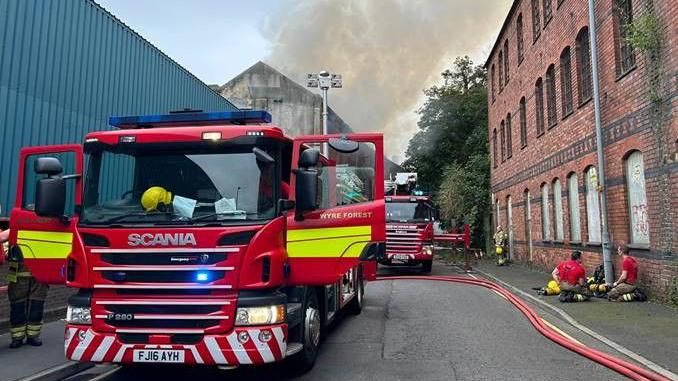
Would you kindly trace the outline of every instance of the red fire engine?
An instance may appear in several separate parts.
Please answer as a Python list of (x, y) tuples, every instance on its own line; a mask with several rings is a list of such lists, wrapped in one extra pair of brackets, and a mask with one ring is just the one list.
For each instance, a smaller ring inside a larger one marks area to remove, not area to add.
[(79, 290), (69, 301), (64, 345), (66, 356), (70, 360), (115, 363), (149, 362), (217, 365), (227, 367), (275, 362), (288, 358), (302, 372), (313, 366), (323, 330), (340, 312), (361, 313), (365, 281), (375, 277), (377, 257), (383, 255), (385, 236), (383, 177), (383, 143), (381, 134), (365, 134), (289, 137), (271, 123), (270, 114), (258, 111), (210, 113), (188, 112), (163, 115), (111, 118), (112, 131), (89, 133), (83, 144), (23, 148), (21, 152), (16, 203), (11, 214), (11, 247), (40, 282), (63, 283)]
[(435, 219), (435, 210), (429, 196), (425, 196), (416, 186), (417, 173), (397, 173), (395, 181), (384, 183), (387, 195), (385, 198), (386, 204), (387, 239), (386, 244), (386, 255), (381, 258), (380, 263), (389, 266), (415, 266), (421, 264), (423, 272), (427, 273), (431, 272), (434, 252), (433, 240), (434, 236), (433, 224)]

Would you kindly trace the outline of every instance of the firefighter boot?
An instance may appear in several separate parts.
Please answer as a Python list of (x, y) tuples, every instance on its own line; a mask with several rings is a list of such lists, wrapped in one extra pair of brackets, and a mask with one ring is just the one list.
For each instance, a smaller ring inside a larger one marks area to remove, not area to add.
[(44, 301), (47, 295), (48, 286), (32, 281), (31, 288), (28, 311), (28, 323), (26, 327), (27, 338), (26, 343), (32, 346), (41, 346), (42, 342), (39, 337), (41, 332), (44, 307)]
[(19, 327), (14, 327), (10, 328), (11, 341), (9, 345), (9, 348), (13, 349), (21, 347), (24, 343), (25, 333), (25, 329), (24, 325)]

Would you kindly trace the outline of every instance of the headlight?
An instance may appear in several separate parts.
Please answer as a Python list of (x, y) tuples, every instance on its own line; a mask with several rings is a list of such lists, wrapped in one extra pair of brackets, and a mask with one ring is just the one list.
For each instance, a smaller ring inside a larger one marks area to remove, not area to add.
[(90, 307), (75, 307), (69, 305), (67, 309), (66, 321), (71, 324), (91, 324), (91, 311)]
[(239, 326), (257, 325), (276, 324), (281, 323), (285, 321), (285, 305), (272, 305), (274, 306), (252, 307), (242, 307), (237, 309), (235, 324)]

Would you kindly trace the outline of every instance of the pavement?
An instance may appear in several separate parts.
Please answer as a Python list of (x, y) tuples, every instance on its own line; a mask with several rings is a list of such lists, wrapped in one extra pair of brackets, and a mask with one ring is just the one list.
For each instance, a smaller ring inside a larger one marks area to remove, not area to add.
[[(128, 381), (155, 379), (172, 380), (198, 379), (202, 381), (219, 380), (357, 380), (545, 380), (617, 380), (623, 377), (546, 339), (533, 328), (521, 313), (499, 295), (481, 287), (416, 280), (386, 280), (367, 284), (364, 310), (361, 315), (342, 318), (330, 329), (321, 347), (316, 365), (309, 373), (300, 376), (291, 374), (285, 367), (277, 364), (260, 368), (242, 368), (228, 371), (209, 368), (138, 366), (120, 368), (108, 365), (97, 366), (66, 380), (72, 381), (113, 380)], [(0, 363), (13, 365), (0, 367), (0, 381), (9, 381), (64, 362), (62, 344), (63, 326), (61, 322), (46, 324), (44, 338), (45, 345), (39, 348), (25, 347), (12, 352), (0, 341)], [(573, 327), (553, 313), (539, 311), (544, 319), (586, 345), (612, 353), (611, 349)], [(459, 275), (459, 268), (435, 262), (432, 275)], [(380, 269), (380, 275), (419, 274), (418, 270)], [(497, 269), (510, 274), (527, 269), (513, 267)], [(536, 285), (519, 276), (528, 289)], [(677, 340), (664, 347), (675, 347)], [(0, 340), (8, 341), (8, 337), (2, 336)], [(497, 270), (481, 267), (481, 270)]]
[(550, 274), (515, 264), (499, 267), (490, 261), (482, 261), (474, 267), (479, 271), (532, 295), (542, 302), (561, 310), (582, 325), (639, 355), (674, 373), (678, 373), (678, 310), (669, 306), (650, 302), (610, 302), (604, 299), (592, 298), (586, 303), (560, 303), (557, 296), (538, 296), (532, 287), (544, 287), (551, 278)]

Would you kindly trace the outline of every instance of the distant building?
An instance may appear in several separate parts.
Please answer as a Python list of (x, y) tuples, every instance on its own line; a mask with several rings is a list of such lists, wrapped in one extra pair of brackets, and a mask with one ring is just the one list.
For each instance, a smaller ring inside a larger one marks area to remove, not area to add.
[[(218, 88), (218, 92), (236, 106), (242, 109), (264, 109), (271, 113), (274, 123), (283, 129), (288, 135), (293, 136), (308, 134), (322, 134), (322, 97), (318, 94), (299, 84), (272, 67), (260, 61), (249, 68), (222, 86)], [(328, 133), (349, 133), (353, 132), (352, 128), (328, 106)], [(385, 158), (385, 175), (393, 174), (404, 171), (400, 166)]]
[[(602, 262), (600, 205), (597, 168), (587, 0), (515, 0), (486, 63), (488, 79), (489, 131), (492, 162), (491, 180), (495, 225), (510, 226), (514, 259), (550, 270), (574, 249), (583, 251), (588, 271)], [(678, 271), (678, 161), (678, 124), (675, 117), (677, 98), (675, 74), (678, 70), (678, 53), (675, 42), (678, 14), (675, 10), (675, 1), (608, 0), (596, 2), (598, 60), (606, 174), (604, 186), (607, 193), (609, 226), (613, 254), (618, 245), (626, 245), (639, 262), (641, 283), (660, 297), (668, 295)], [(652, 58), (629, 42), (630, 24), (644, 17), (660, 22), (661, 50)], [(616, 257), (617, 275), (622, 266)]]

